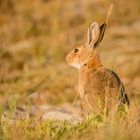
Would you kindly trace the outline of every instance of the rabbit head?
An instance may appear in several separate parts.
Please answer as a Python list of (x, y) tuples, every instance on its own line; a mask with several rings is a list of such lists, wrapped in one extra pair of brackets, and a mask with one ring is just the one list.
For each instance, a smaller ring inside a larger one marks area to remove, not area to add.
[(79, 69), (80, 68), (84, 65), (88, 63), (89, 62), (94, 59), (95, 55), (97, 58), (96, 49), (94, 49), (98, 46), (102, 39), (105, 31), (105, 27), (106, 25), (104, 24), (100, 26), (99, 26), (97, 22), (93, 22), (89, 27), (88, 29), (87, 36), (87, 41), (85, 43), (78, 45), (76, 45), (72, 51), (66, 56), (66, 62), (70, 65)]

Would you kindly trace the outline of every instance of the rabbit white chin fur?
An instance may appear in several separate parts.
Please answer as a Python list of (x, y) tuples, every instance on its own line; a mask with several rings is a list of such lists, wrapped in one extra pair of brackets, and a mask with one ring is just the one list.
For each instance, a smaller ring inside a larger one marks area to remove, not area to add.
[(83, 64), (69, 64), (69, 65), (78, 69), (80, 69), (82, 65)]

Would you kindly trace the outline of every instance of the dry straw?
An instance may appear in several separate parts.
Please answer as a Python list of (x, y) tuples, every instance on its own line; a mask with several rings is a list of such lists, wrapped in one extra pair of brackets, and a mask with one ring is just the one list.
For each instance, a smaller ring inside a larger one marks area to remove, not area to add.
[(110, 7), (107, 14), (106, 21), (105, 22), (107, 26), (108, 24), (109, 18), (111, 14), (113, 6), (114, 6), (113, 3), (110, 5)]

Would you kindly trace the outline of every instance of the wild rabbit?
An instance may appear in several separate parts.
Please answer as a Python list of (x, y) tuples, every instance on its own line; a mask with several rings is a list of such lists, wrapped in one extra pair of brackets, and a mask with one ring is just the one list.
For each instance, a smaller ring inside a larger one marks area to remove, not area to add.
[(119, 78), (113, 71), (106, 68), (102, 65), (101, 61), (96, 49), (103, 38), (105, 30), (105, 24), (102, 24), (100, 27), (97, 22), (93, 22), (89, 27), (87, 35), (87, 41), (84, 43), (76, 46), (66, 57), (66, 62), (70, 65), (77, 68), (79, 71), (79, 84), (78, 86), (79, 90), (80, 102), (82, 108), (84, 112), (84, 114), (94, 113), (96, 114), (100, 113), (104, 111), (104, 109), (109, 109), (113, 106), (123, 104), (129, 105), (129, 101), (127, 96), (125, 92), (124, 86)]

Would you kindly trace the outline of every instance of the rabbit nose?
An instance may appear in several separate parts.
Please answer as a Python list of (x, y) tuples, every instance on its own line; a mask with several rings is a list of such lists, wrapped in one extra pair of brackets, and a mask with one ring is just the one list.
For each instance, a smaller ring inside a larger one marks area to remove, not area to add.
[(65, 62), (69, 63), (68, 62), (69, 58), (68, 54), (65, 58)]

